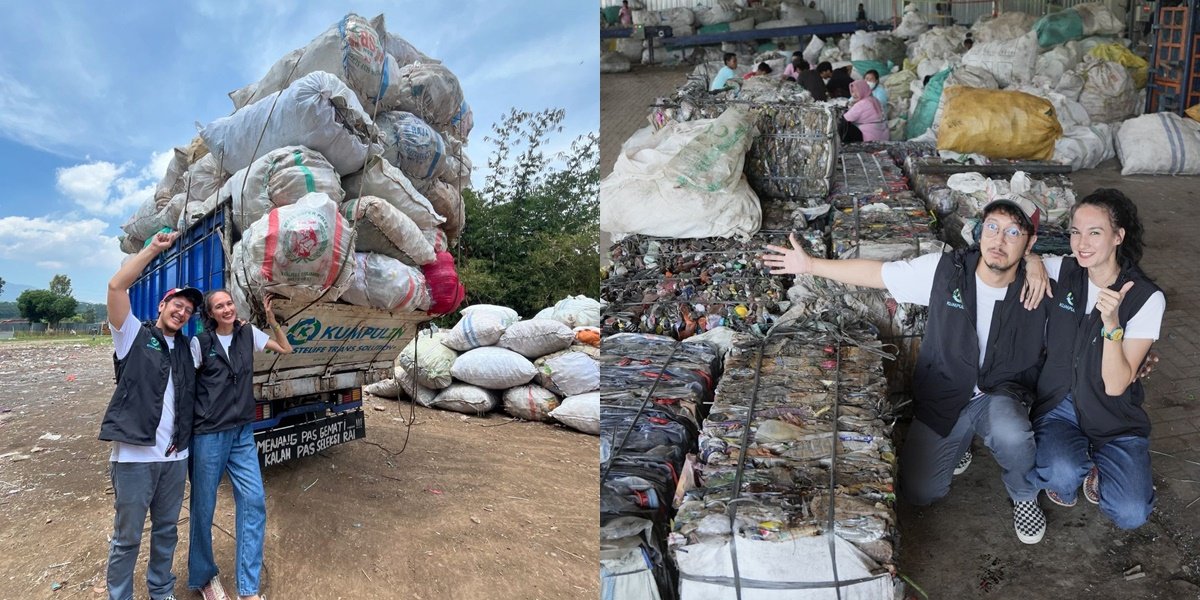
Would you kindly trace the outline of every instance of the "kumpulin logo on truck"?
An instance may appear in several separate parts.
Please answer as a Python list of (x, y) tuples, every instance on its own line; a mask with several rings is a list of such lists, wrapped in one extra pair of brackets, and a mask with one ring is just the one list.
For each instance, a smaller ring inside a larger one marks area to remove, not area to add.
[(308, 317), (299, 321), (288, 330), (288, 340), (296, 353), (373, 352), (386, 349), (396, 340), (402, 339), (405, 331), (404, 327), (373, 327), (333, 325), (325, 327), (318, 318)]

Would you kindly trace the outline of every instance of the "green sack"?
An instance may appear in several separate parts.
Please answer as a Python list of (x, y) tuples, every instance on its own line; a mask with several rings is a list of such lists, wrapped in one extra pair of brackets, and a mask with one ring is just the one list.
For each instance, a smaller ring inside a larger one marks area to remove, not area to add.
[(947, 67), (931, 77), (929, 83), (925, 86), (921, 97), (913, 114), (907, 122), (907, 140), (920, 136), (932, 126), (943, 90), (945, 80), (951, 72), (951, 68)]
[(730, 31), (730, 23), (726, 22), (727, 23), (719, 23), (700, 27), (697, 31), (698, 34), (709, 34), (722, 33)]
[(609, 26), (614, 25), (618, 23), (619, 19), (619, 15), (621, 8), (620, 6), (611, 6), (609, 7), (605, 7), (601, 9), (603, 17)]
[(858, 72), (860, 76), (864, 76), (869, 70), (876, 70), (880, 78), (889, 74), (893, 65), (891, 62), (887, 62), (872, 60), (859, 60), (857, 61), (851, 61), (853, 66), (854, 70)]
[(1037, 21), (1034, 26), (1040, 48), (1046, 48), (1074, 40), (1078, 40), (1084, 38), (1084, 24), (1081, 15), (1073, 9), (1069, 9), (1046, 15)]

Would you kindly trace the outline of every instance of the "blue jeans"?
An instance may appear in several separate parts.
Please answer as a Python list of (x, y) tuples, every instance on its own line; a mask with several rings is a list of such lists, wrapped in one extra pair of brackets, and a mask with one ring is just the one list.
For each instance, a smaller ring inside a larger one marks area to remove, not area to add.
[(236, 570), (238, 594), (243, 596), (258, 595), (263, 558), (263, 549), (266, 520), (265, 496), (251, 424), (234, 429), (194, 436), (191, 445), (190, 474), (192, 486), (190, 505), (191, 521), (188, 566), (188, 587), (193, 590), (200, 589), (219, 573), (212, 552), (212, 529), (218, 486), (223, 473), (228, 473), (233, 490), (236, 509)]
[(1076, 498), (1079, 487), (1093, 465), (1097, 467), (1099, 474), (1100, 510), (1122, 529), (1134, 529), (1145, 523), (1153, 509), (1155, 497), (1152, 481), (1148, 438), (1137, 436), (1123, 436), (1092, 450), (1088, 436), (1079, 428), (1073, 400), (1069, 394), (1054, 410), (1037, 418), (1034, 425), (1037, 442), (1037, 465), (1030, 477), (1031, 483), (1038, 488), (1053, 491), (1068, 503)]
[(186, 473), (185, 460), (164, 462), (134, 463), (110, 462), (110, 474), (114, 492), (115, 518), (107, 568), (107, 582), (110, 600), (132, 600), (134, 589), (133, 577), (148, 511), (151, 519), (151, 535), (147, 573), (147, 581), (150, 598), (156, 600), (173, 595), (176, 579), (172, 571), (173, 558), (178, 539), (177, 524), (185, 489)]
[(1001, 395), (981, 394), (971, 400), (963, 410), (950, 433), (944, 438), (918, 419), (914, 419), (900, 452), (899, 488), (906, 501), (917, 506), (927, 505), (945, 496), (949, 491), (954, 469), (963, 453), (969, 449), (974, 435), (979, 435), (993, 454), (1002, 471), (1002, 480), (1011, 499), (1015, 501), (1036, 500), (1038, 490), (1027, 479), (1034, 465), (1035, 455), (1034, 437), (1026, 408), (1018, 400)]

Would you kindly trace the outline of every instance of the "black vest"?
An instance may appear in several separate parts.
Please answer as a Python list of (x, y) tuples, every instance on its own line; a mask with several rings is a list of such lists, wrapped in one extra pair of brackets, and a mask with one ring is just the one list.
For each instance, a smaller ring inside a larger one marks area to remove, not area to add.
[(195, 368), (187, 338), (181, 333), (175, 334), (173, 350), (169, 349), (162, 331), (150, 323), (142, 323), (129, 352), (124, 359), (118, 360), (114, 354), (114, 368), (116, 373), (117, 385), (102, 422), (99, 439), (105, 441), (114, 441), (140, 446), (154, 446), (156, 442), (156, 431), (162, 415), (164, 395), (169, 374), (174, 387), (175, 403), (174, 432), (172, 442), (177, 452), (188, 448), (192, 434), (193, 408), (195, 389)]
[[(1064, 257), (1058, 280), (1054, 283), (1047, 329), (1047, 357), (1045, 366), (1038, 381), (1038, 400), (1032, 413), (1035, 418), (1051, 411), (1064, 399), (1068, 392), (1072, 394), (1080, 427), (1096, 447), (1125, 435), (1150, 436), (1150, 421), (1142, 406), (1144, 393), (1141, 381), (1134, 381), (1121, 396), (1108, 396), (1101, 376), (1103, 341), (1101, 334), (1102, 323), (1098, 309), (1084, 315), (1088, 291), (1088, 271), (1080, 266), (1074, 257)], [(1123, 262), (1117, 281), (1109, 288), (1117, 292), (1128, 280), (1136, 282), (1122, 301), (1118, 311), (1119, 324), (1124, 327), (1154, 293), (1161, 290), (1135, 265)]]
[(198, 334), (202, 362), (198, 377), (195, 411), (195, 434), (215, 433), (243, 426), (254, 421), (256, 415), (252, 384), (254, 351), (253, 331), (250, 326), (238, 324), (235, 328), (227, 356), (214, 331), (205, 331)]
[(1020, 291), (1025, 279), (1024, 262), (1020, 264), (1014, 281), (1008, 287), (1004, 300), (994, 308), (983, 365), (979, 366), (979, 345), (976, 327), (976, 268), (981, 255), (976, 247), (942, 255), (936, 270), (930, 297), (928, 324), (919, 352), (913, 380), (915, 417), (942, 436), (948, 435), (978, 386), (981, 391), (1015, 398), (1026, 404), (1032, 404), (1042, 354), (1046, 312), (1045, 302), (1032, 312), (1021, 306)]

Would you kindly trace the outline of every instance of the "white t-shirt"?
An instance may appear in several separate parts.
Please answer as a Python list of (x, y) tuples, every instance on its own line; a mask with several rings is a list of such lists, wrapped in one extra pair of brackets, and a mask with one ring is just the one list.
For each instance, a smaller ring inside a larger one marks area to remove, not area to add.
[[(904, 261), (885, 262), (880, 273), (888, 290), (897, 301), (929, 306), (936, 268), (944, 254), (932, 253)], [(978, 366), (982, 366), (985, 357), (995, 303), (1003, 300), (1007, 293), (1007, 287), (997, 288), (986, 285), (976, 273), (976, 324), (978, 343)], [(977, 395), (980, 391), (977, 386), (974, 391)]]
[[(1160, 334), (1161, 322), (1165, 312), (1165, 295), (1160, 291), (1155, 291), (1146, 301), (1134, 316), (1129, 320), (1124, 329), (1124, 338), (1157, 340)], [(1061, 270), (1063, 257), (1055, 256), (1044, 256), (1043, 261), (1049, 277), (1057, 281)], [(1085, 307), (1085, 314), (1093, 312), (1100, 288), (1088, 278), (1088, 292)], [(1051, 299), (1045, 299), (1051, 301), (1064, 301), (1058, 297)]]
[[(254, 352), (263, 352), (263, 348), (266, 348), (266, 342), (271, 341), (271, 336), (264, 334), (263, 330), (257, 328), (253, 325), (249, 326), (254, 335)], [(226, 336), (217, 333), (217, 341), (221, 342), (221, 346), (226, 352), (227, 357), (229, 354), (229, 344), (233, 342), (233, 333)], [(199, 348), (199, 342), (197, 342), (197, 348)], [(192, 340), (197, 340), (193, 336)]]
[[(109, 461), (127, 463), (150, 462), (165, 462), (188, 459), (189, 451), (185, 449), (166, 456), (166, 450), (170, 446), (174, 431), (175, 403), (173, 375), (169, 372), (164, 394), (162, 411), (155, 435), (156, 442), (155, 446), (141, 446), (119, 442), (113, 442)], [(121, 328), (116, 328), (110, 321), (110, 329), (114, 344), (114, 349), (118, 360), (124, 359), (129, 353), (141, 327), (141, 323), (130, 310)], [(174, 337), (165, 337), (168, 349), (173, 351)], [(199, 354), (193, 350), (192, 357), (195, 365), (199, 367)]]

